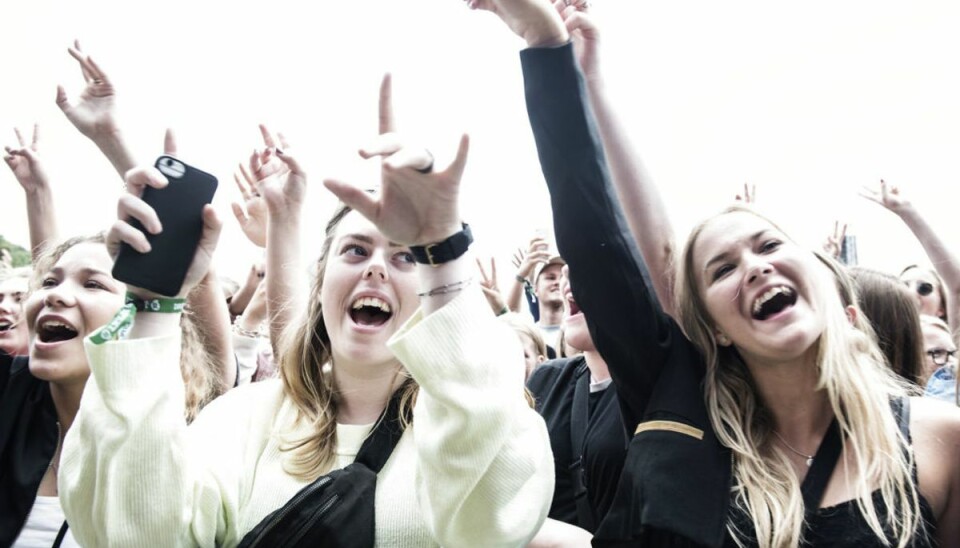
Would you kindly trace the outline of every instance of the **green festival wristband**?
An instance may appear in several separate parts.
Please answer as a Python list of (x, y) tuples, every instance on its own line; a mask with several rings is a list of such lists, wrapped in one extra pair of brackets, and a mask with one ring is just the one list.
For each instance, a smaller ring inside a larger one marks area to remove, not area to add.
[(165, 313), (179, 313), (183, 311), (187, 299), (179, 298), (160, 298), (143, 300), (129, 293), (126, 296), (126, 303), (117, 313), (111, 321), (90, 335), (90, 339), (93, 344), (98, 345), (111, 341), (117, 341), (125, 339), (134, 325), (135, 314), (139, 311)]
[(142, 299), (130, 293), (126, 293), (126, 304), (132, 304), (137, 311), (164, 313), (182, 313), (186, 302), (186, 298), (164, 298)]

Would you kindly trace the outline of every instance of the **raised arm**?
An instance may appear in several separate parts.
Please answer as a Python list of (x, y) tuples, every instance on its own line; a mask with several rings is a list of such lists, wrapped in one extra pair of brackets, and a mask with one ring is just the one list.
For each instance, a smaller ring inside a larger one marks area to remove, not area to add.
[(74, 46), (68, 49), (69, 53), (78, 63), (87, 84), (77, 100), (69, 98), (63, 86), (58, 86), (56, 102), (67, 118), (81, 133), (93, 141), (110, 162), (121, 178), (138, 164), (125, 139), (116, 115), (116, 91), (111, 80), (95, 61), (81, 50), (79, 42), (75, 41)]
[[(220, 450), (240, 459), (240, 449), (223, 447), (229, 438), (229, 428), (207, 429), (202, 436), (191, 440), (184, 419), (184, 385), (179, 365), (180, 345), (180, 314), (169, 300), (165, 306), (134, 312), (132, 305), (123, 308), (116, 318), (84, 341), (91, 370), (77, 418), (65, 439), (58, 478), (61, 501), (72, 531), (82, 546), (214, 546), (214, 535), (223, 535), (226, 527), (237, 519), (225, 511), (226, 499), (237, 494), (238, 476), (219, 483), (215, 475), (231, 473), (221, 462), (210, 462)], [(163, 188), (168, 182), (153, 166), (131, 170), (126, 178), (128, 192), (118, 202), (119, 218), (108, 233), (107, 244), (114, 257), (123, 241), (142, 253), (150, 250), (145, 235), (127, 221), (135, 217), (148, 232), (156, 233), (163, 230), (155, 212), (140, 197), (145, 187)], [(178, 297), (183, 299), (208, 273), (221, 225), (212, 206), (206, 205), (202, 212), (203, 233)], [(144, 301), (158, 297), (137, 287), (127, 286), (128, 294)], [(130, 329), (126, 340), (116, 340), (122, 325)]]
[(599, 133), (590, 112), (587, 94), (564, 23), (548, 0), (472, 2), (472, 6), (494, 10), (514, 32), (525, 39), (529, 48), (521, 52), (528, 112), (543, 172), (550, 191), (556, 237), (560, 253), (568, 264), (576, 301), (584, 313), (597, 347), (607, 362), (618, 389), (626, 428), (631, 431), (642, 418), (656, 381), (666, 362), (671, 340), (679, 331), (662, 309), (653, 290), (654, 285), (628, 229), (610, 178)]
[(47, 243), (56, 241), (58, 234), (52, 194), (47, 173), (39, 154), (39, 128), (35, 123), (29, 145), (19, 129), (14, 129), (20, 148), (5, 147), (4, 159), (24, 191), (29, 228), (31, 254), (34, 261)]
[(600, 61), (600, 31), (588, 13), (586, 6), (566, 5), (563, 0), (557, 0), (553, 5), (558, 9), (571, 36), (586, 85), (589, 102), (603, 146), (611, 179), (632, 234), (649, 269), (654, 289), (663, 308), (669, 315), (674, 316), (674, 293), (676, 244), (673, 228), (659, 189), (644, 165), (639, 151), (630, 138), (630, 134), (608, 93)]
[(901, 192), (899, 188), (881, 180), (878, 188), (865, 188), (861, 195), (881, 205), (898, 216), (907, 226), (921, 244), (931, 263), (943, 280), (946, 301), (943, 305), (948, 317), (951, 332), (956, 334), (960, 328), (960, 262), (944, 241), (926, 219)]
[(531, 279), (537, 265), (546, 263), (550, 258), (547, 242), (543, 238), (535, 237), (530, 241), (527, 251), (523, 253), (519, 249), (515, 261), (519, 260), (515, 274), (509, 282), (509, 288), (506, 300), (507, 307), (513, 312), (520, 313), (522, 305), (525, 301), (524, 295), (527, 285), (534, 283)]

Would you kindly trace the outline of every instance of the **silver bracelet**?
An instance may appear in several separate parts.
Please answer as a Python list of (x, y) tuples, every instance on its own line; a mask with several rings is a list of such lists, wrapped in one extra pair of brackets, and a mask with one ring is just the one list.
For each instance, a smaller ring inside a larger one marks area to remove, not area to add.
[(233, 325), (233, 331), (238, 335), (249, 338), (257, 338), (261, 337), (259, 330), (254, 331), (243, 328), (239, 323), (240, 319), (238, 318), (236, 322)]
[(472, 283), (473, 278), (468, 278), (468, 279), (444, 285), (422, 293), (418, 293), (418, 296), (423, 297), (429, 297), (448, 294), (463, 290)]

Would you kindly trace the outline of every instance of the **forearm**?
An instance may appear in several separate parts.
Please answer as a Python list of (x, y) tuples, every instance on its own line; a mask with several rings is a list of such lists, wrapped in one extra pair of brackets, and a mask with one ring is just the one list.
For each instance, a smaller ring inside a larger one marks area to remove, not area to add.
[(516, 279), (513, 279), (509, 284), (509, 288), (505, 299), (505, 303), (509, 310), (516, 313), (520, 313), (522, 303), (524, 300), (523, 296), (525, 289), (525, 285)]
[(35, 261), (46, 245), (57, 241), (58, 233), (52, 194), (49, 188), (40, 188), (25, 195), (30, 238), (30, 244), (32, 257)]
[(535, 534), (547, 513), (551, 500), (554, 474), (552, 456), (544, 422), (524, 400), (522, 350), (515, 334), (491, 314), (479, 288), (472, 286), (457, 294), (455, 299), (429, 316), (419, 311), (387, 344), (421, 386), (414, 412), (413, 432), (418, 454), (417, 491), (425, 519), (441, 545), (522, 545)]
[(960, 283), (960, 262), (944, 241), (922, 215), (911, 204), (900, 209), (897, 213), (921, 244), (929, 260), (942, 279), (948, 303), (944, 303), (953, 331), (960, 326)]
[(286, 212), (282, 214), (270, 214), (270, 221), (268, 226), (266, 259), (267, 307), (271, 342), (275, 351), (279, 351), (279, 344), (283, 333), (290, 320), (298, 315), (304, 299), (300, 297), (307, 295), (307, 283), (299, 260), (300, 248), (300, 212)]
[(121, 178), (131, 169), (137, 166), (138, 164), (121, 131), (117, 130), (90, 137), (112, 165)]
[(188, 295), (188, 303), (205, 349), (217, 367), (215, 373), (224, 391), (236, 385), (237, 370), (232, 340), (230, 316), (219, 281), (212, 267), (203, 279)]
[(588, 97), (597, 123), (612, 181), (632, 234), (649, 269), (654, 288), (661, 305), (668, 314), (673, 315), (674, 298), (673, 289), (675, 277), (674, 266), (675, 244), (673, 228), (660, 192), (645, 166), (626, 129), (608, 97), (602, 77), (594, 74), (587, 82)]

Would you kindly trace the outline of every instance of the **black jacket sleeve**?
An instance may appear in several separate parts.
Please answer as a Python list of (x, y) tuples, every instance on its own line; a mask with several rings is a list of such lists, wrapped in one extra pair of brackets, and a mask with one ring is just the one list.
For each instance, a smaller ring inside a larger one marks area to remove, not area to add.
[(608, 364), (620, 397), (625, 425), (629, 432), (641, 421), (653, 388), (667, 360), (675, 324), (664, 312), (654, 293), (650, 275), (630, 234), (610, 179), (600, 138), (588, 106), (585, 88), (574, 57), (572, 43), (560, 47), (526, 49), (521, 54), (528, 112), (543, 172), (550, 191), (557, 244), (569, 267), (573, 293), (587, 320), (595, 345)]

